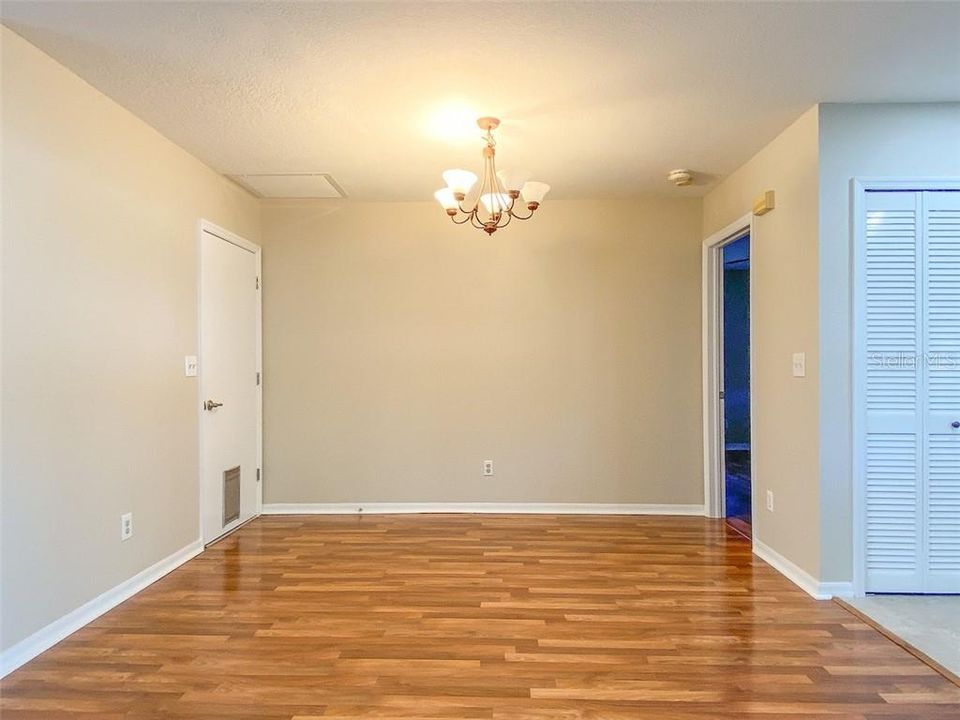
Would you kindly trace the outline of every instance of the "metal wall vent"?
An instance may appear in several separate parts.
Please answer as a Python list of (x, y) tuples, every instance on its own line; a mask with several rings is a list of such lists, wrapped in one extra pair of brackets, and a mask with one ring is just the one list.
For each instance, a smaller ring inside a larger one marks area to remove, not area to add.
[(223, 527), (238, 519), (240, 515), (240, 489), (241, 469), (239, 465), (235, 467), (227, 470), (223, 474)]
[(267, 174), (245, 174), (228, 176), (260, 198), (291, 199), (330, 199), (345, 198), (346, 194), (329, 173), (269, 173)]

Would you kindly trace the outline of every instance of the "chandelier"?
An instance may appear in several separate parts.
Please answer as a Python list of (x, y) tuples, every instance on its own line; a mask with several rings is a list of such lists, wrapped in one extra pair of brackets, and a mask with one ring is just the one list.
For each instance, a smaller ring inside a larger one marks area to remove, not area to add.
[[(503, 170), (497, 171), (495, 162), (496, 142), (492, 132), (500, 125), (500, 120), (493, 117), (484, 117), (477, 120), (478, 126), (486, 132), (483, 138), (487, 145), (483, 150), (484, 164), (483, 175), (476, 198), (471, 206), (463, 207), (466, 197), (478, 180), (478, 176), (468, 170), (454, 169), (445, 171), (442, 175), (447, 187), (437, 191), (434, 195), (454, 223), (460, 225), (468, 223), (490, 235), (509, 224), (513, 219), (526, 220), (532, 217), (550, 188), (549, 184), (527, 180), (529, 174), (525, 172)], [(520, 197), (528, 210), (525, 215), (514, 210)]]

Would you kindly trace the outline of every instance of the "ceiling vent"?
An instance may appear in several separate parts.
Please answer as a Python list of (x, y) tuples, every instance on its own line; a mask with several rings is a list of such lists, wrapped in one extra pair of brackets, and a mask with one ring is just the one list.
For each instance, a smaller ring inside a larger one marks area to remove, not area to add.
[(228, 176), (260, 198), (293, 199), (314, 199), (345, 198), (346, 194), (329, 173), (268, 173), (266, 174), (249, 174)]

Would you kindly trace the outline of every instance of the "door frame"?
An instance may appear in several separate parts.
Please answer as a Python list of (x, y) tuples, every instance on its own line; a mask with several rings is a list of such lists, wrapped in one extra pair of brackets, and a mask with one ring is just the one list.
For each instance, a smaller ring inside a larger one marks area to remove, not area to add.
[(755, 527), (757, 502), (754, 468), (754, 360), (754, 274), (752, 270), (755, 243), (754, 216), (748, 213), (703, 240), (702, 247), (702, 363), (704, 478), (704, 515), (713, 518), (725, 517), (724, 471), (725, 459), (721, 440), (723, 429), (719, 389), (722, 385), (722, 333), (723, 329), (722, 306), (722, 248), (746, 234), (750, 237), (751, 272), (749, 280), (750, 306), (749, 330), (751, 339), (749, 351), (750, 376), (751, 456), (751, 522)]
[(203, 414), (203, 403), (205, 398), (204, 361), (202, 355), (202, 333), (203, 283), (202, 246), (204, 233), (208, 233), (222, 240), (254, 253), (258, 288), (256, 308), (256, 363), (260, 373), (260, 382), (257, 388), (257, 467), (259, 472), (254, 518), (261, 514), (263, 502), (262, 439), (263, 418), (262, 323), (262, 247), (207, 220), (201, 218), (198, 223), (196, 252), (197, 262), (197, 341), (198, 363), (197, 405), (198, 432), (198, 525), (201, 544), (210, 544), (241, 527), (248, 521), (240, 523), (229, 531), (207, 540), (204, 525), (204, 512), (205, 444)]
[(920, 192), (925, 191), (960, 191), (960, 178), (923, 177), (919, 178), (895, 177), (853, 177), (850, 182), (851, 210), (850, 218), (852, 243), (851, 270), (851, 364), (850, 368), (851, 394), (852, 545), (853, 553), (853, 597), (863, 597), (866, 593), (866, 513), (865, 490), (866, 372), (866, 337), (860, 330), (865, 329), (865, 260), (866, 194), (870, 191)]

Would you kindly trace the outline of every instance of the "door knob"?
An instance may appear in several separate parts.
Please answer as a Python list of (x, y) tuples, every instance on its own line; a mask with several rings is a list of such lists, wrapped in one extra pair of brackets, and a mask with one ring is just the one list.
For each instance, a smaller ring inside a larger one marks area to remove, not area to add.
[(960, 421), (954, 421), (951, 423), (951, 427), (956, 428), (954, 429), (960, 428)]
[(216, 401), (208, 400), (204, 402), (203, 406), (205, 410), (210, 411), (222, 406), (224, 404)]

